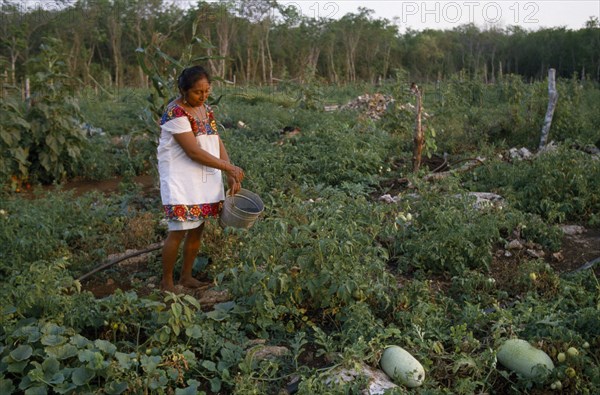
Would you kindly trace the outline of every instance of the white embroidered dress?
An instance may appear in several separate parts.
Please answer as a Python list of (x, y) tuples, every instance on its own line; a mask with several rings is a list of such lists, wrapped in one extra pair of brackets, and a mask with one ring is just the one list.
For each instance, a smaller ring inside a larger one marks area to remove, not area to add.
[(192, 131), (200, 148), (215, 156), (220, 158), (220, 139), (212, 111), (209, 106), (205, 104), (206, 112), (209, 116), (207, 121), (203, 122), (194, 117), (173, 101), (168, 106), (160, 122), (161, 132), (159, 144), (157, 150), (161, 197), (166, 218), (171, 221), (200, 221), (208, 217), (215, 217), (219, 215), (225, 195), (222, 175), (220, 170), (202, 165), (189, 158), (173, 136), (175, 134)]

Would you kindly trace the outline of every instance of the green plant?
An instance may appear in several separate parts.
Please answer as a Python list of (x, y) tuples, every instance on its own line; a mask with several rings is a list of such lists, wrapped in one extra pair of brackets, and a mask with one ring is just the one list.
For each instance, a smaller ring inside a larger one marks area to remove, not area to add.
[(473, 174), (466, 177), (468, 181), (467, 187), (472, 190), (484, 190), (493, 191), (506, 197), (517, 209), (539, 215), (546, 220), (553, 223), (562, 223), (568, 221), (587, 221), (592, 225), (596, 224), (598, 220), (596, 213), (600, 211), (600, 200), (596, 192), (600, 186), (600, 162), (590, 159), (588, 154), (562, 146), (555, 151), (542, 154), (530, 161), (524, 161), (512, 163), (496, 160), (484, 168), (476, 170)]
[(65, 57), (58, 39), (46, 39), (40, 48), (40, 54), (29, 61), (29, 68), (33, 73), (31, 81), (32, 94), (26, 118), (30, 126), (30, 133), (22, 135), (20, 145), (28, 149), (28, 160), (30, 164), (30, 176), (43, 182), (61, 181), (75, 173), (81, 157), (81, 151), (86, 143), (84, 132), (80, 126), (82, 118), (78, 103), (73, 94), (76, 80), (66, 74), (66, 65), (61, 59)]

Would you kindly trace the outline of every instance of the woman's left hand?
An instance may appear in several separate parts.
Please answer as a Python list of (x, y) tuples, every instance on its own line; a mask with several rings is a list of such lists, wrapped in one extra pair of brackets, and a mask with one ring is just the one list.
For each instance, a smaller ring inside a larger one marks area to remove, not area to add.
[(235, 178), (231, 176), (228, 176), (227, 179), (228, 186), (230, 191), (231, 195), (234, 195), (238, 193), (241, 188), (241, 183), (235, 180)]

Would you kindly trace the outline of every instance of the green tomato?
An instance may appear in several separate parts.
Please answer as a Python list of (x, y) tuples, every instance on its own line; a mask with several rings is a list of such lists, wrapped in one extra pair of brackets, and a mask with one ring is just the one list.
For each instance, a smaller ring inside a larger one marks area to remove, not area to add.
[(566, 356), (565, 353), (562, 352), (558, 354), (557, 357), (558, 362), (562, 362), (561, 363), (565, 361), (566, 360)]
[(555, 385), (557, 390), (561, 391), (563, 387), (561, 382), (562, 381), (558, 380), (554, 383)]
[(567, 353), (569, 357), (575, 357), (579, 355), (579, 351), (574, 347), (570, 347), (569, 349), (568, 347)]
[(529, 275), (530, 280), (532, 281), (536, 281), (537, 279), (537, 274), (535, 272), (531, 272)]

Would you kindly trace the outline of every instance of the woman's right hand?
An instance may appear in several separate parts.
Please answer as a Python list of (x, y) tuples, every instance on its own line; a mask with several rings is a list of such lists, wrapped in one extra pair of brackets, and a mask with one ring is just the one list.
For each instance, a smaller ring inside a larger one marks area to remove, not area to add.
[(225, 170), (228, 175), (233, 178), (236, 182), (241, 183), (244, 178), (245, 175), (243, 170), (239, 167), (232, 164), (229, 164), (226, 170)]

